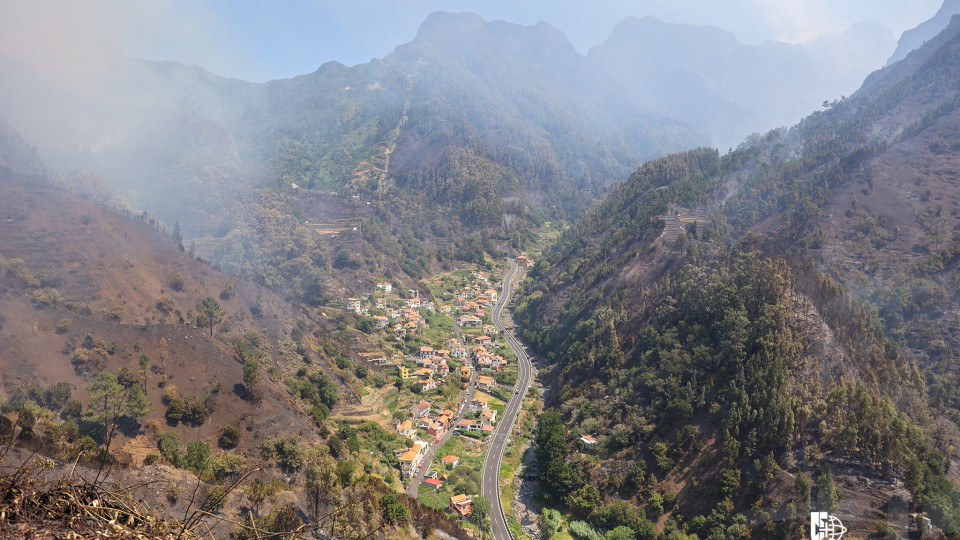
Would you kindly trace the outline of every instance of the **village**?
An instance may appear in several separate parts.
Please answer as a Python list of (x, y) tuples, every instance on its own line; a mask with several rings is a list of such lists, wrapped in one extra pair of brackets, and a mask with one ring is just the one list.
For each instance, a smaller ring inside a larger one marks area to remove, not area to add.
[(491, 323), (490, 314), (499, 297), (487, 273), (479, 270), (460, 270), (441, 276), (429, 285), (431, 300), (425, 300), (418, 290), (396, 291), (390, 282), (379, 282), (370, 294), (344, 300), (346, 309), (373, 322), (382, 349), (363, 355), (394, 378), (397, 390), (385, 404), (393, 416), (392, 424), (397, 434), (409, 444), (394, 451), (400, 480), (408, 485), (408, 493), (432, 508), (444, 509), (461, 519), (470, 517), (480, 485), (479, 476), (488, 437), (493, 433), (517, 382), (516, 358), (497, 328)]

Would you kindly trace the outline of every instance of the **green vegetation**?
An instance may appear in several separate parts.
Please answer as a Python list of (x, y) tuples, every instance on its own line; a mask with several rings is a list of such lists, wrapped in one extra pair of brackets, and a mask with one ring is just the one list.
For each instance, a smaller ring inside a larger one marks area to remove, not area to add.
[[(854, 177), (867, 193), (872, 186), (864, 165), (896, 143), (914, 136), (960, 104), (960, 99), (933, 100), (927, 113), (896, 111), (917, 121), (897, 135), (876, 133), (881, 119), (915, 96), (955, 95), (960, 64), (953, 53), (959, 46), (956, 40), (904, 78), (886, 80), (807, 118), (796, 128), (755, 136), (724, 157), (711, 150), (694, 150), (649, 162), (546, 249), (522, 287), (516, 318), (526, 338), (547, 360), (555, 397), (550, 409), (541, 416), (537, 442), (543, 497), (589, 527), (570, 527), (573, 535), (652, 538), (651, 520), (665, 513), (678, 536), (791, 538), (801, 534), (806, 508), (835, 508), (843, 493), (835, 484), (833, 462), (848, 460), (901, 470), (916, 507), (951, 535), (960, 531), (960, 499), (955, 482), (945, 480), (944, 456), (952, 452), (931, 417), (959, 418), (956, 376), (943, 363), (954, 351), (935, 322), (952, 299), (945, 261), (956, 261), (934, 207), (916, 216), (925, 237), (909, 265), (878, 254), (903, 234), (877, 214), (853, 206), (845, 216), (855, 226), (845, 233), (831, 231), (826, 210), (835, 191), (851, 192)], [(824, 260), (821, 250), (827, 241), (856, 243), (867, 267), (888, 268), (882, 272)], [(771, 486), (788, 453), (801, 461), (792, 491)], [(687, 502), (682, 506), (660, 481), (666, 477), (686, 479)], [(634, 464), (625, 478), (600, 472), (623, 462)], [(580, 444), (578, 437), (596, 433), (596, 445)], [(936, 369), (921, 371), (920, 362)]]

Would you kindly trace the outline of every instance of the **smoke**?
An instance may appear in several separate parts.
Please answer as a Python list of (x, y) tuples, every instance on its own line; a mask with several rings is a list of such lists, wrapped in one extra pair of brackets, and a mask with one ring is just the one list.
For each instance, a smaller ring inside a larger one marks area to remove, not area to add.
[(109, 45), (103, 38), (106, 34), (106, 23), (104, 16), (103, 2), (38, 1), (24, 2), (12, 0), (4, 2), (0, 19), (0, 55), (8, 62), (12, 62), (26, 68), (45, 84), (82, 94), (95, 91), (106, 72)]

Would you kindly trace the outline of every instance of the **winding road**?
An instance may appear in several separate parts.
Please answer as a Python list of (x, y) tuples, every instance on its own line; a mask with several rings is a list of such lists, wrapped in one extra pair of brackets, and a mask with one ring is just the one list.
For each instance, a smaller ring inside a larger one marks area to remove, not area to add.
[(500, 489), (499, 478), (500, 464), (524, 397), (530, 384), (533, 370), (531, 362), (522, 345), (512, 331), (506, 331), (501, 318), (504, 306), (508, 303), (513, 279), (518, 269), (517, 263), (511, 259), (510, 268), (503, 280), (501, 295), (491, 314), (493, 324), (498, 328), (517, 357), (519, 370), (515, 392), (505, 409), (504, 415), (490, 439), (482, 471), (481, 495), (489, 499), (491, 506), (491, 529), (494, 540), (507, 540), (512, 538), (500, 500)]

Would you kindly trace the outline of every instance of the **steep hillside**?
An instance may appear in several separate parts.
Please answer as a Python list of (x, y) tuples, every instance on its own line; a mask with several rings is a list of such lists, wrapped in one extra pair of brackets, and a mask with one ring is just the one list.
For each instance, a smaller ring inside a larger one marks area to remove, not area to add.
[[(26, 454), (5, 451), (0, 463), (6, 481), (16, 482), (17, 465), (33, 450), (51, 458), (58, 474), (71, 475), (71, 464), (79, 463), (75, 478), (125, 486), (114, 495), (147, 502), (158, 514), (179, 521), (200, 505), (217, 515), (206, 520), (218, 526), (217, 537), (227, 537), (234, 528), (220, 518), (249, 521), (249, 505), (261, 533), (281, 530), (292, 522), (285, 508), (311, 508), (310, 516), (295, 515), (297, 525), (307, 519), (318, 530), (342, 537), (363, 536), (382, 527), (406, 527), (416, 510), (419, 528), (461, 534), (459, 527), (429, 509), (416, 509), (395, 494), (398, 483), (392, 449), (404, 441), (370, 422), (355, 429), (332, 418), (341, 411), (356, 408), (362, 395), (384, 385), (383, 374), (359, 354), (368, 345), (348, 332), (342, 320), (305, 310), (264, 288), (212, 268), (190, 256), (151, 217), (115, 211), (69, 192), (76, 185), (56, 185), (40, 177), (18, 176), (7, 167), (0, 170), (0, 346), (0, 423), (3, 437), (26, 449)], [(308, 468), (329, 473), (324, 490), (331, 498), (313, 501), (304, 486)], [(324, 517), (341, 490), (348, 508), (364, 525), (337, 523)], [(344, 464), (333, 480), (334, 457)]]
[[(790, 539), (805, 530), (807, 510), (832, 510), (856, 536), (917, 529), (908, 512), (922, 512), (951, 537), (960, 534), (955, 443), (957, 436), (955, 321), (958, 302), (953, 281), (955, 212), (960, 94), (960, 21), (955, 20), (942, 34), (895, 66), (873, 75), (861, 91), (812, 115), (793, 128), (750, 138), (726, 156), (702, 149), (666, 157), (643, 166), (559, 240), (531, 272), (517, 315), (527, 337), (542, 352), (553, 381), (552, 415), (545, 416), (538, 441), (543, 494), (600, 530), (614, 528), (613, 515), (626, 515), (637, 534), (648, 538), (651, 530)], [(596, 445), (577, 442), (580, 435), (596, 435)]]

